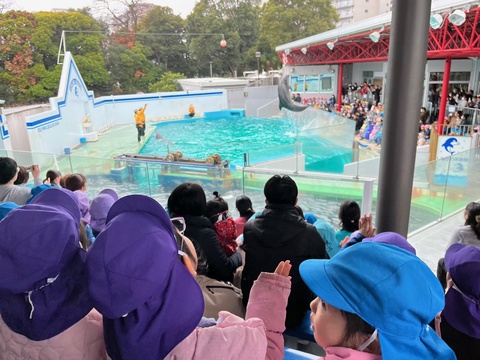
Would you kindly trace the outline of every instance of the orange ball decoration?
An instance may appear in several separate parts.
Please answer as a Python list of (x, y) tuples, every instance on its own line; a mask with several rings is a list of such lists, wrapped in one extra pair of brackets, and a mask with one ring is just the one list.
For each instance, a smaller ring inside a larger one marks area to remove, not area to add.
[(224, 48), (225, 47), (227, 46), (227, 43), (225, 39), (222, 39), (220, 43), (220, 46)]

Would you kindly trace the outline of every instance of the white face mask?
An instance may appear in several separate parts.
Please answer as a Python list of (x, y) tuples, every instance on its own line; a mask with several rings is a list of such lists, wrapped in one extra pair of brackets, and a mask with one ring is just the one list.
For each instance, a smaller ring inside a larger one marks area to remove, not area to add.
[(377, 337), (377, 329), (375, 329), (375, 330), (369, 338), (361, 345), (356, 349), (359, 351), (364, 351)]

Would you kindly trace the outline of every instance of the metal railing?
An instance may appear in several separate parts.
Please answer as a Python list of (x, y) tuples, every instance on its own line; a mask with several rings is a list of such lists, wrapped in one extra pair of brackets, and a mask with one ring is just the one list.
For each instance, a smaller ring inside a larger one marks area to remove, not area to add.
[[(257, 117), (262, 117), (262, 115), (261, 111), (265, 109), (268, 109), (274, 106), (275, 105), (278, 109), (279, 100), (280, 99), (276, 98), (257, 108), (257, 113), (256, 111)], [(269, 115), (269, 113), (264, 115), (265, 116)]]

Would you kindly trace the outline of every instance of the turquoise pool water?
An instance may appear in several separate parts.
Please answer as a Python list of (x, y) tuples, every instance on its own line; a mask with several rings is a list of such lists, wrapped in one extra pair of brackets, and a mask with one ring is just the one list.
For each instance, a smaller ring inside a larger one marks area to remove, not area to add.
[[(318, 128), (312, 129), (313, 120), (308, 123), (289, 119), (270, 119), (251, 117), (233, 117), (217, 119), (199, 119), (175, 121), (158, 124), (155, 131), (140, 151), (143, 154), (165, 155), (169, 152), (176, 151), (181, 151), (184, 158), (204, 159), (216, 153), (220, 154), (223, 159), (228, 159), (232, 165), (244, 166), (244, 153), (248, 153), (251, 164), (265, 161), (295, 154), (295, 143), (301, 144), (302, 151), (306, 157), (306, 170), (327, 172), (342, 173), (344, 164), (351, 162), (352, 150), (347, 148), (341, 147), (318, 135), (323, 131)], [(323, 113), (317, 112), (317, 116), (321, 117)], [(306, 128), (310, 123), (310, 128)]]

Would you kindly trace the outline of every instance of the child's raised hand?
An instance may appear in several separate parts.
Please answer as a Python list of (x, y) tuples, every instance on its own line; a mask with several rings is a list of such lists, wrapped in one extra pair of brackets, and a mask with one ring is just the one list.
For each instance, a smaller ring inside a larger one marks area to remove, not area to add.
[(350, 239), (350, 238), (351, 237), (347, 236), (339, 243), (342, 248)]
[(280, 261), (275, 270), (274, 273), (288, 278), (291, 279), (291, 276), (289, 276), (290, 271), (292, 267), (291, 263), (290, 265), (290, 260), (285, 260), (287, 261)]
[(376, 229), (376, 228), (372, 226), (372, 214), (368, 214), (370, 215), (365, 215), (360, 219), (359, 224), (359, 231), (361, 234), (367, 238), (373, 237), (375, 235)]

